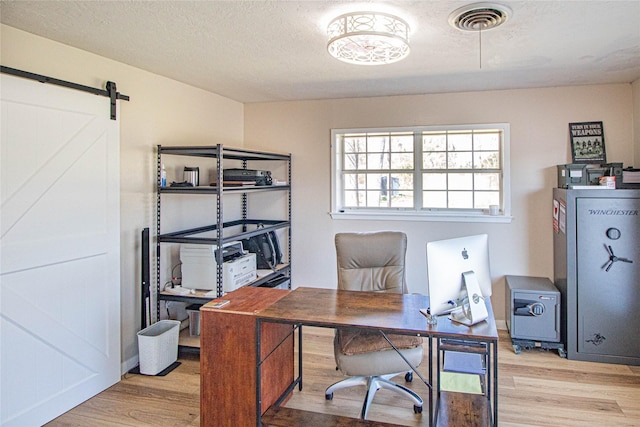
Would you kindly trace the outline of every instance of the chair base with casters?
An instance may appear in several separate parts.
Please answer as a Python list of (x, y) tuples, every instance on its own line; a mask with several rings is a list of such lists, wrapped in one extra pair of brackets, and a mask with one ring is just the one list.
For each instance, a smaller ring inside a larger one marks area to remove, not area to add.
[[(412, 390), (390, 380), (399, 374), (407, 367), (406, 363), (396, 351), (391, 349), (375, 352), (349, 355), (342, 353), (338, 333), (334, 339), (334, 354), (340, 370), (349, 377), (328, 387), (325, 392), (325, 397), (328, 401), (333, 399), (333, 393), (337, 390), (349, 387), (362, 385), (366, 386), (367, 390), (360, 415), (362, 419), (366, 419), (370, 405), (374, 398), (376, 391), (382, 388), (393, 391), (413, 401), (414, 405), (414, 413), (418, 414), (422, 412), (423, 402), (422, 398)], [(422, 346), (399, 350), (407, 360), (414, 366), (418, 366), (422, 360), (423, 354)], [(411, 382), (413, 378), (413, 372), (409, 371), (405, 375), (405, 381)], [(380, 339), (375, 333), (372, 337), (375, 341)], [(394, 369), (395, 373), (388, 374), (390, 368)]]
[[(387, 375), (368, 377), (365, 376), (351, 377), (333, 384), (326, 389), (324, 397), (328, 400), (332, 400), (334, 391), (344, 388), (362, 385), (367, 385), (367, 391), (361, 412), (361, 418), (366, 419), (370, 405), (373, 400), (376, 391), (382, 388), (401, 394), (410, 399), (414, 402), (414, 411), (417, 415), (422, 412), (423, 402), (422, 398), (414, 392), (406, 387), (389, 380), (399, 374), (391, 374)], [(405, 381), (411, 382), (413, 376), (411, 372), (405, 373)]]

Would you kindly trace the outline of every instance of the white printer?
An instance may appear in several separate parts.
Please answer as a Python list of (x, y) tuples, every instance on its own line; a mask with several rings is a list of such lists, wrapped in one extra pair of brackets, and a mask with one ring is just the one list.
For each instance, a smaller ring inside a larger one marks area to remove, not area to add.
[[(180, 256), (182, 276), (182, 287), (191, 289), (208, 290), (215, 290), (217, 285), (216, 274), (216, 256), (217, 246), (213, 245), (191, 244), (180, 244)], [(229, 292), (252, 282), (257, 278), (256, 269), (256, 253), (245, 253), (241, 242), (235, 241), (223, 244), (223, 292)]]

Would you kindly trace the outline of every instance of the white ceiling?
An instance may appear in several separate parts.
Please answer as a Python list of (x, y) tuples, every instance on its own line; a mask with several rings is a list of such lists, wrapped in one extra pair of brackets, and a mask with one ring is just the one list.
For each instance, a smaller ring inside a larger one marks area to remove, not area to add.
[[(640, 1), (497, 1), (512, 8), (513, 15), (504, 25), (482, 33), (482, 60), (478, 34), (459, 31), (448, 26), (448, 17), (451, 11), (476, 1), (271, 1), (4, 1), (0, 2), (0, 20), (4, 24), (183, 82), (243, 102), (380, 96), (607, 83), (630, 83), (640, 78)], [(326, 26), (331, 18), (348, 11), (373, 9), (395, 13), (409, 22), (411, 27), (411, 55), (401, 62), (380, 66), (361, 66), (345, 64), (330, 57), (326, 49)]]

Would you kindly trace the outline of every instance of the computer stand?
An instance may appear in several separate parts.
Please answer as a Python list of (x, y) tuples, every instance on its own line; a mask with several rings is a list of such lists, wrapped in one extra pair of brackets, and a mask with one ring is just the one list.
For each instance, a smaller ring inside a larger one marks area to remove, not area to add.
[(463, 281), (468, 299), (468, 310), (463, 309), (464, 316), (452, 314), (450, 317), (453, 321), (470, 326), (474, 325), (487, 319), (489, 317), (479, 284), (473, 271), (468, 271), (463, 273)]

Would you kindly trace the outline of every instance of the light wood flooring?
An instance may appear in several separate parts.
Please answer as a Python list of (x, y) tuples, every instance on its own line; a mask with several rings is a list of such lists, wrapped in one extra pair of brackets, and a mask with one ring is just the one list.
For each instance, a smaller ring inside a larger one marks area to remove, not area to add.
[[(575, 361), (560, 358), (555, 351), (529, 350), (515, 355), (507, 331), (500, 331), (499, 360), (499, 426), (640, 426), (640, 367)], [(127, 374), (120, 382), (51, 422), (47, 426), (199, 426), (199, 359), (197, 355), (181, 354), (182, 365), (165, 377), (153, 377)], [(302, 393), (296, 389), (286, 406), (312, 411), (357, 417), (364, 397), (364, 388), (347, 389), (336, 392), (333, 401), (324, 400), (324, 388), (343, 377), (335, 369), (332, 351), (332, 330), (307, 327), (304, 331), (304, 387)], [(368, 417), (374, 420), (417, 426), (428, 426), (426, 401), (423, 415), (413, 414), (412, 403), (382, 389), (376, 396)], [(415, 375), (412, 387), (426, 399), (428, 395), (426, 386)], [(426, 362), (419, 368), (426, 378)], [(396, 380), (405, 383), (401, 376)]]

